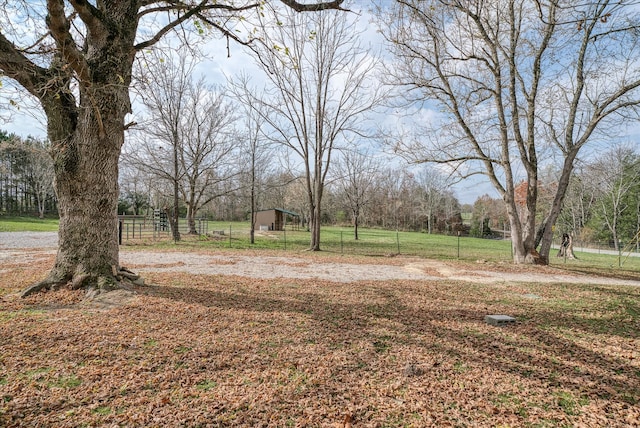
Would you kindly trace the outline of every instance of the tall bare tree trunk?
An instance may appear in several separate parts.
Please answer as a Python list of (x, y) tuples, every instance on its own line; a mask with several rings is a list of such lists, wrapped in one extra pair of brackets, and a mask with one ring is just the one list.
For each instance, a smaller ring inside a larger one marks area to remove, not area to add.
[(255, 244), (255, 236), (256, 214), (257, 209), (256, 206), (256, 177), (255, 152), (251, 160), (252, 167), (251, 168), (250, 201), (250, 244)]
[(359, 233), (358, 235), (359, 229), (359, 212), (356, 208), (353, 211), (353, 215), (354, 235), (354, 240), (359, 240)]
[(179, 195), (179, 160), (178, 152), (177, 137), (174, 137), (173, 152), (173, 168), (174, 172), (173, 179), (173, 209), (171, 217), (171, 227), (172, 235), (174, 242), (178, 242), (181, 238), (179, 230), (179, 204), (180, 200)]
[(187, 215), (188, 233), (193, 235), (197, 235), (198, 231), (196, 227), (196, 212), (192, 205), (188, 203), (187, 208)]
[(316, 200), (316, 204), (312, 207), (310, 211), (309, 226), (311, 235), (310, 238), (310, 242), (309, 251), (320, 251), (320, 222), (321, 210)]

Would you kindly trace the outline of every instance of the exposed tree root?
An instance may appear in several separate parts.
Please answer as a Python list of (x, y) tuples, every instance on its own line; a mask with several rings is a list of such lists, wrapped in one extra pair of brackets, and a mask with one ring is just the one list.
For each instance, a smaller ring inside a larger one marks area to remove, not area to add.
[(75, 290), (80, 289), (87, 289), (86, 299), (92, 299), (102, 294), (115, 290), (123, 289), (131, 291), (133, 286), (140, 286), (144, 285), (144, 280), (138, 275), (124, 267), (120, 267), (112, 266), (112, 275), (102, 275), (98, 276), (87, 273), (76, 273), (71, 279), (58, 277), (52, 274), (44, 280), (28, 287), (21, 292), (20, 296), (24, 298), (36, 293), (44, 291), (53, 291), (65, 287)]
[(27, 297), (32, 294), (40, 292), (44, 290), (56, 290), (62, 287), (67, 284), (67, 281), (65, 280), (54, 279), (49, 277), (44, 280), (30, 286), (21, 292), (20, 296), (23, 298)]

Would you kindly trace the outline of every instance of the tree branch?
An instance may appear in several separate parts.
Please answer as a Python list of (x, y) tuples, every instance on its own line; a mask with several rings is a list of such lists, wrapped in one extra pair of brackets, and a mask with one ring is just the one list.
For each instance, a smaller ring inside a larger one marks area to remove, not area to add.
[[(133, 47), (137, 51), (142, 50), (151, 46), (158, 42), (164, 35), (176, 27), (187, 21), (189, 19), (200, 12), (205, 9), (209, 0), (202, 0), (199, 5), (190, 9), (182, 16), (171, 22), (161, 29), (159, 30), (157, 34), (150, 39), (146, 41), (137, 44)], [(171, 8), (167, 10), (174, 10), (178, 11), (183, 9), (181, 8)], [(216, 6), (211, 6), (212, 9)]]
[(306, 4), (293, 0), (279, 0), (284, 4), (289, 7), (298, 12), (303, 12), (316, 11), (327, 10), (331, 9), (338, 10), (349, 11), (346, 9), (341, 6), (344, 2), (344, 0), (335, 0), (326, 2), (322, 2), (310, 4)]
[(7, 39), (0, 32), (0, 70), (8, 77), (14, 79), (18, 82), (34, 96), (41, 98), (40, 88), (43, 83), (47, 81), (47, 69), (38, 66), (21, 53), (14, 44)]
[(94, 32), (102, 25), (103, 20), (102, 13), (95, 7), (86, 0), (69, 0), (70, 3), (74, 8), (80, 17), (80, 18), (89, 30), (89, 31)]
[(48, 13), (47, 20), (47, 24), (62, 56), (68, 63), (78, 76), (79, 80), (87, 82), (90, 78), (87, 65), (82, 54), (77, 48), (72, 36), (69, 30), (70, 24), (64, 12), (64, 0), (47, 0), (47, 7)]
[[(202, 1), (199, 6), (196, 7), (196, 13), (201, 13), (208, 10), (222, 10), (232, 12), (240, 12), (258, 7), (260, 3), (253, 3), (243, 6), (234, 6), (218, 4), (216, 3), (206, 5), (207, 1)], [(188, 5), (178, 1), (177, 3), (164, 6), (159, 6), (146, 9), (138, 14), (139, 18), (148, 14), (162, 12), (168, 12), (189, 11), (194, 9), (193, 5)], [(149, 2), (152, 4), (155, 2)]]

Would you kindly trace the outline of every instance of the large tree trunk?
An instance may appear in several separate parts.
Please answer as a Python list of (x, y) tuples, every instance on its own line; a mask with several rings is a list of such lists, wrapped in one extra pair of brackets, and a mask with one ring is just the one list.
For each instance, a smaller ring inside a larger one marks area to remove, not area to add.
[[(102, 289), (112, 289), (115, 285), (113, 274), (119, 263), (117, 230), (118, 170), (119, 146), (123, 138), (121, 131), (119, 136), (100, 137), (98, 129), (93, 128), (81, 133), (76, 133), (74, 144), (78, 150), (78, 162), (76, 171), (59, 170), (56, 179), (56, 187), (59, 203), (60, 222), (59, 231), (59, 247), (52, 275), (54, 280), (63, 281), (71, 279), (76, 287), (88, 285)], [(115, 142), (108, 139), (121, 141)]]
[[(47, 132), (50, 141), (55, 173), (54, 186), (57, 196), (60, 216), (59, 231), (59, 246), (54, 266), (46, 279), (24, 290), (22, 297), (44, 289), (54, 289), (69, 284), (73, 288), (85, 288), (90, 295), (111, 290), (139, 277), (119, 267), (119, 256), (117, 222), (118, 180), (118, 160), (124, 140), (125, 117), (131, 110), (129, 91), (134, 54), (132, 50), (137, 18), (130, 15), (134, 3), (122, 2), (112, 11), (121, 21), (119, 26), (97, 26), (88, 41), (83, 62), (85, 68), (76, 71), (78, 77), (77, 96), (71, 88), (71, 75), (65, 73), (65, 66), (60, 66), (57, 90), (41, 89), (39, 97), (48, 122)], [(63, 13), (56, 9), (60, 20)]]
[[(92, 106), (79, 111), (78, 117), (49, 114), (49, 135), (55, 147), (53, 151), (55, 174), (54, 186), (57, 194), (60, 218), (59, 229), (59, 246), (54, 266), (47, 278), (23, 291), (23, 297), (44, 289), (55, 289), (69, 283), (73, 289), (84, 288), (94, 294), (118, 288), (123, 278), (138, 279), (133, 275), (120, 269), (117, 225), (118, 177), (118, 160), (124, 137), (123, 120), (102, 120), (110, 115), (100, 113), (99, 106), (113, 105), (113, 98), (122, 100), (116, 90), (106, 88), (100, 93), (84, 94), (83, 98), (92, 97)], [(68, 138), (59, 139), (59, 129), (75, 129)], [(125, 114), (118, 114), (116, 118), (123, 118)]]
[(506, 197), (505, 202), (507, 209), (507, 214), (510, 224), (513, 258), (514, 264), (539, 264), (541, 261), (535, 246), (535, 237), (533, 227), (535, 224), (532, 220), (532, 216), (530, 212), (524, 214), (524, 219), (521, 219), (515, 202)]

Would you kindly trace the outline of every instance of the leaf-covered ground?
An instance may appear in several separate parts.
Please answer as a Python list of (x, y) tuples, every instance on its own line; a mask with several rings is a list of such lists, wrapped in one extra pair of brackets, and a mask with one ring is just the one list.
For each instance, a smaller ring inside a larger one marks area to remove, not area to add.
[[(50, 255), (35, 262), (3, 266), (0, 275), (0, 426), (57, 427), (100, 426), (386, 427), (472, 427), (566, 426), (603, 427), (640, 426), (640, 288), (570, 284), (501, 283), (492, 285), (449, 281), (400, 281), (340, 283), (304, 279), (269, 280), (239, 277), (157, 273), (145, 274), (150, 286), (140, 287), (133, 298), (113, 298), (113, 305), (82, 302), (82, 293), (65, 290), (19, 299), (12, 294), (43, 276), (51, 265)], [(487, 314), (505, 314), (517, 317), (517, 324), (497, 328), (484, 323)]]

